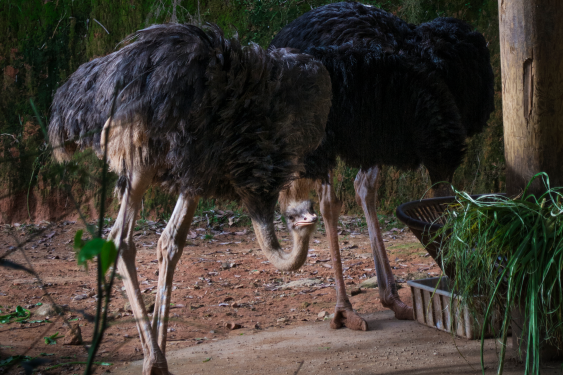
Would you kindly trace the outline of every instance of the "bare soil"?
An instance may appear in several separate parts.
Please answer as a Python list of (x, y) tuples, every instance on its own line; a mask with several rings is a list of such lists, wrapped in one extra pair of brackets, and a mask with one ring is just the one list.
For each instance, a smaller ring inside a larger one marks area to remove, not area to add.
[[(319, 312), (332, 313), (335, 301), (334, 283), (327, 240), (321, 227), (311, 241), (308, 262), (299, 272), (282, 273), (273, 268), (259, 249), (254, 234), (247, 228), (209, 226), (204, 219), (193, 228), (175, 274), (167, 353), (192, 347), (200, 348), (227, 339), (257, 332), (298, 332), (302, 330), (321, 329), (327, 345), (336, 337), (369, 337), (347, 330), (331, 331), (326, 323), (320, 324)], [(0, 324), (0, 360), (15, 355), (27, 355), (49, 361), (39, 367), (42, 374), (78, 374), (84, 371), (83, 364), (71, 364), (48, 370), (44, 368), (63, 363), (85, 361), (92, 333), (97, 293), (94, 266), (87, 271), (77, 265), (72, 245), (76, 231), (85, 228), (83, 224), (66, 221), (33, 226), (4, 226), (0, 235), (0, 256), (10, 253), (6, 259), (33, 269), (43, 282), (43, 289), (35, 277), (23, 271), (1, 268), (0, 289), (0, 310), (5, 314), (14, 311), (18, 304), (34, 313), (40, 304), (56, 303), (64, 308), (64, 314), (49, 316), (49, 322)], [(119, 280), (110, 307), (111, 322), (96, 360), (113, 364), (98, 367), (95, 373), (102, 373), (142, 359), (142, 351), (132, 313), (125, 307), (127, 300)], [(405, 282), (408, 277), (420, 278), (439, 274), (439, 269), (414, 236), (406, 229), (395, 228), (392, 221), (386, 223), (384, 235), (390, 260), (396, 277), (402, 287), (399, 291), (402, 300), (412, 305), (411, 293)], [(353, 225), (361, 222), (353, 217), (343, 217), (340, 242), (348, 290), (357, 289), (361, 282), (375, 275), (367, 231)], [(137, 249), (138, 274), (143, 293), (149, 296), (156, 293), (157, 274), (156, 244), (165, 222), (148, 222), (138, 225), (134, 238)], [(350, 298), (355, 308), (361, 314), (387, 311), (380, 305), (378, 288), (362, 288), (360, 293)], [(59, 332), (62, 336), (69, 333), (64, 321), (79, 322), (85, 346), (63, 345), (64, 339), (58, 339), (56, 344), (46, 345), (43, 338)], [(283, 288), (288, 282), (312, 278), (316, 284), (303, 287)], [(291, 246), (290, 237), (278, 222), (281, 244)], [(225, 326), (230, 322), (242, 327), (233, 331)], [(23, 373), (23, 368), (11, 368), (10, 373)], [(397, 360), (411, 362), (411, 358), (398, 355)], [(32, 313), (31, 320), (45, 320)], [(385, 340), (376, 346), (385, 349)], [(422, 326), (433, 334), (443, 334)], [(408, 322), (410, 330), (416, 323)], [(386, 312), (385, 319), (393, 318)]]

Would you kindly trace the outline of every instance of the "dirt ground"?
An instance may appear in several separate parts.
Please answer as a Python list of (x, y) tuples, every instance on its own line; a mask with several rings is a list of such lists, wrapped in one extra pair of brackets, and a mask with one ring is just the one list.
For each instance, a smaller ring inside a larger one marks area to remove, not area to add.
[[(335, 300), (334, 283), (327, 240), (321, 225), (311, 242), (308, 261), (299, 272), (281, 273), (271, 266), (259, 249), (254, 235), (249, 228), (214, 226), (202, 219), (194, 225), (175, 275), (167, 353), (193, 347), (199, 348), (258, 332), (298, 332), (322, 327), (323, 339), (329, 343), (334, 335), (355, 337), (359, 334), (347, 330), (331, 331), (319, 316), (332, 313)], [(40, 277), (45, 289), (41, 288), (36, 279), (23, 271), (0, 268), (0, 315), (14, 311), (18, 305), (30, 310), (33, 316), (25, 323), (0, 324), (0, 360), (15, 355), (36, 357), (46, 361), (39, 369), (41, 374), (78, 374), (84, 372), (84, 366), (78, 362), (86, 361), (93, 323), (89, 317), (95, 314), (96, 293), (95, 268), (86, 271), (77, 264), (72, 244), (76, 231), (85, 228), (83, 224), (68, 221), (31, 226), (4, 226), (0, 235), (0, 256), (9, 253), (7, 259), (32, 268)], [(110, 307), (111, 322), (96, 360), (111, 365), (97, 367), (96, 373), (114, 372), (125, 365), (143, 358), (137, 330), (120, 281), (118, 280)], [(410, 232), (391, 219), (384, 221), (384, 237), (395, 276), (402, 287), (399, 291), (402, 300), (412, 305), (411, 293), (405, 282), (407, 278), (421, 278), (438, 274), (439, 269)], [(344, 216), (341, 223), (340, 240), (348, 290), (357, 289), (363, 281), (375, 276), (367, 230), (358, 218)], [(143, 293), (150, 299), (156, 292), (157, 275), (156, 244), (165, 223), (148, 221), (137, 225), (134, 238), (138, 251), (138, 273)], [(385, 311), (379, 301), (377, 288), (362, 288), (360, 293), (350, 297), (355, 309), (362, 314)], [(56, 340), (56, 344), (46, 344), (44, 338), (53, 334), (68, 335), (68, 330), (64, 320), (79, 323), (84, 341), (84, 346), (64, 345), (64, 338)], [(43, 306), (54, 302), (64, 309), (62, 317), (53, 313), (45, 323), (45, 317), (37, 314)], [(291, 246), (290, 237), (278, 220), (279, 237), (283, 246)], [(289, 282), (310, 279), (306, 286), (285, 287)], [(225, 327), (226, 322), (239, 324), (242, 329), (232, 330)], [(23, 368), (11, 368), (10, 373), (23, 373)], [(396, 360), (410, 362), (410, 358), (399, 355)], [(58, 364), (65, 364), (53, 369), (45, 369)], [(24, 251), (13, 248), (21, 244)], [(377, 345), (384, 349), (384, 340)], [(423, 327), (425, 331), (439, 332)], [(386, 313), (385, 320), (393, 316)]]

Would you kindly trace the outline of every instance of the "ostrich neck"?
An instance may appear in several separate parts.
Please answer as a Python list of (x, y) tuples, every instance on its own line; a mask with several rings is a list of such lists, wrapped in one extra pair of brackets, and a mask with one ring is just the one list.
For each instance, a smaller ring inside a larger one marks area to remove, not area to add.
[(303, 231), (303, 233), (297, 233), (297, 231), (292, 231), (293, 239), (293, 247), (291, 252), (285, 252), (281, 247), (276, 237), (273, 223), (269, 222), (265, 224), (253, 220), (253, 225), (257, 239), (261, 248), (270, 262), (278, 269), (284, 271), (291, 271), (299, 269), (305, 262), (307, 257), (310, 235), (311, 231)]

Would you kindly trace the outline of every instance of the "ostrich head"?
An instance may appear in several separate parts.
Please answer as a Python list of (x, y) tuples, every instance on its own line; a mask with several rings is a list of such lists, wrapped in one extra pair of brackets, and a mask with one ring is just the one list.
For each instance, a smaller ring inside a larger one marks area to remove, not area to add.
[(313, 208), (313, 204), (311, 200), (308, 200), (300, 202), (292, 202), (286, 210), (283, 216), (286, 218), (288, 229), (297, 234), (303, 236), (309, 236), (314, 230), (318, 219)]

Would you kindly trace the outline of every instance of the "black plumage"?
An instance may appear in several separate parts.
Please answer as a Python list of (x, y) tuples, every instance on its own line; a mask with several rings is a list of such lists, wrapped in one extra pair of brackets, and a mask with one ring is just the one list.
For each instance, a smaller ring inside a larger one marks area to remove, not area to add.
[(310, 11), (283, 28), (272, 41), (271, 48), (288, 47), (297, 48), (318, 58), (329, 70), (333, 87), (333, 104), (322, 145), (307, 157), (307, 177), (324, 179), (336, 163), (336, 156), (340, 156), (348, 165), (365, 169), (382, 164), (405, 168), (414, 168), (422, 163), (427, 167), (434, 182), (450, 179), (464, 157), (466, 137), (481, 132), (493, 109), (493, 75), (485, 39), (462, 21), (451, 18), (442, 18), (417, 26), (409, 24), (381, 9), (352, 2), (330, 4)]
[[(110, 114), (114, 88), (119, 88), (113, 120), (115, 124), (133, 124), (143, 131), (148, 155), (136, 155), (139, 163), (158, 166), (157, 181), (175, 190), (194, 195), (237, 199), (242, 197), (246, 204), (253, 200), (275, 202), (278, 192), (299, 172), (304, 172), (303, 155), (315, 149), (323, 136), (331, 98), (330, 80), (326, 69), (315, 59), (291, 49), (276, 49), (265, 51), (255, 44), (242, 48), (237, 38), (225, 39), (219, 27), (210, 25), (205, 31), (193, 25), (166, 24), (153, 26), (135, 33), (132, 43), (109, 55), (95, 59), (81, 66), (57, 92), (54, 98), (49, 131), (50, 140), (53, 145), (67, 145), (55, 150), (55, 156), (65, 160), (75, 148), (92, 147), (101, 156), (100, 133)], [(111, 167), (122, 176), (127, 176), (127, 169), (115, 162)], [(256, 201), (249, 206), (261, 205)]]

